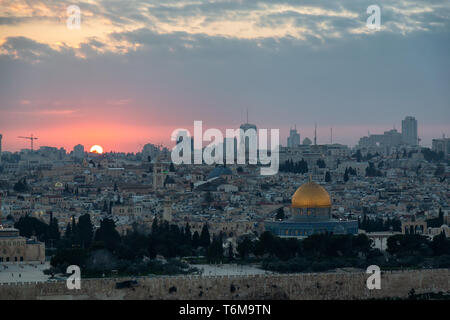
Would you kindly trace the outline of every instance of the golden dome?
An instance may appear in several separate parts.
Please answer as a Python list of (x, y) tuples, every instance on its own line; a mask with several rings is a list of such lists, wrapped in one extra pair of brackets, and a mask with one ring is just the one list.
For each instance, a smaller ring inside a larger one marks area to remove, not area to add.
[(292, 198), (292, 208), (331, 208), (331, 199), (329, 193), (321, 186), (314, 182), (310, 180), (310, 181), (302, 185), (297, 189)]

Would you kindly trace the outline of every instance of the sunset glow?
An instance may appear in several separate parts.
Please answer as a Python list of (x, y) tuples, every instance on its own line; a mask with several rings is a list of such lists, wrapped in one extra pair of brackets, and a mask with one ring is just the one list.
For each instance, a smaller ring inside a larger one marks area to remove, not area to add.
[(93, 145), (90, 149), (91, 154), (92, 153), (96, 153), (101, 154), (103, 153), (103, 148), (101, 146), (97, 145)]
[[(119, 1), (84, 0), (73, 4), (81, 7), (80, 28), (68, 28), (70, 2), (62, 1), (0, 0), (1, 33), (0, 40), (0, 131), (3, 151), (16, 152), (30, 147), (29, 140), (16, 138), (29, 132), (40, 138), (33, 143), (36, 149), (47, 146), (63, 148), (70, 153), (78, 143), (87, 149), (101, 141), (102, 147), (109, 152), (140, 152), (146, 143), (173, 147), (171, 133), (178, 128), (190, 129), (194, 121), (201, 120), (207, 128), (237, 128), (246, 121), (246, 109), (251, 122), (261, 128), (276, 128), (280, 130), (280, 139), (285, 142), (291, 127), (297, 126), (302, 138), (317, 136), (317, 143), (340, 143), (355, 146), (363, 135), (384, 133), (394, 127), (399, 128), (405, 115), (411, 115), (420, 120), (419, 134), (422, 145), (430, 147), (433, 139), (449, 133), (449, 82), (448, 41), (449, 20), (450, 4), (413, 0), (402, 1), (399, 5), (385, 4), (380, 32), (374, 32), (366, 26), (368, 16), (364, 4), (348, 2), (338, 5), (333, 1), (308, 2), (274, 1), (172, 1), (164, 2), (135, 0), (132, 5)], [(390, 51), (389, 58), (378, 51), (387, 47)], [(372, 65), (370, 77), (367, 73), (367, 65)], [(425, 105), (433, 105), (433, 112), (429, 112)], [(323, 96), (324, 87), (333, 89)]]

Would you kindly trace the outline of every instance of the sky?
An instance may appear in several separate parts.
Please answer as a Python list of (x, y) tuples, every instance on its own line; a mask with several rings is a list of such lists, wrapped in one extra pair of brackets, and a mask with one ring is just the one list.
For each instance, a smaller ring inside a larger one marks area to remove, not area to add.
[[(250, 120), (260, 128), (280, 129), (281, 144), (285, 146), (289, 128), (295, 125), (302, 138), (313, 138), (315, 121), (318, 127), (318, 143), (330, 143), (330, 128), (333, 128), (333, 142), (355, 145), (361, 136), (379, 133), (395, 128), (401, 131), (401, 120), (406, 116), (417, 117), (422, 145), (431, 146), (431, 139), (450, 135), (450, 2), (430, 0), (393, 1), (281, 0), (217, 0), (213, 1), (175, 0), (158, 1), (122, 0), (96, 1), (0, 0), (0, 132), (3, 136), (3, 150), (15, 151), (29, 147), (29, 141), (17, 137), (33, 134), (39, 138), (34, 145), (63, 147), (70, 152), (78, 142), (88, 147), (98, 143), (107, 151), (138, 152), (146, 142), (171, 146), (171, 133), (178, 128), (192, 129), (195, 120), (202, 120), (204, 128), (237, 128), (246, 121), (246, 109)], [(367, 7), (375, 4), (381, 8), (381, 29), (375, 31), (367, 27)], [(80, 29), (67, 28), (69, 5), (77, 5), (81, 11)]]

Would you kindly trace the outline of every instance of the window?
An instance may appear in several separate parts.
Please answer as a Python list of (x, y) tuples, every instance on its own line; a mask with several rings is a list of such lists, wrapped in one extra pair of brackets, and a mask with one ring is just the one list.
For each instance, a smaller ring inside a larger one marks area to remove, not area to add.
[(8, 257), (6, 257), (6, 262), (9, 262), (10, 260), (10, 258)]
[(20, 261), (23, 261), (23, 256), (21, 256), (20, 259)]
[(18, 261), (17, 257), (14, 257), (16, 263)]

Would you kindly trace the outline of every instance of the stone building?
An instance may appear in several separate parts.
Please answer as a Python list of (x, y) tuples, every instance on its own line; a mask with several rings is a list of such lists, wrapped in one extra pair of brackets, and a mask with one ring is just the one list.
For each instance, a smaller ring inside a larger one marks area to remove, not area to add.
[(0, 263), (17, 262), (45, 262), (45, 244), (32, 239), (28, 239), (19, 235), (19, 230), (14, 228), (4, 228), (0, 225)]

